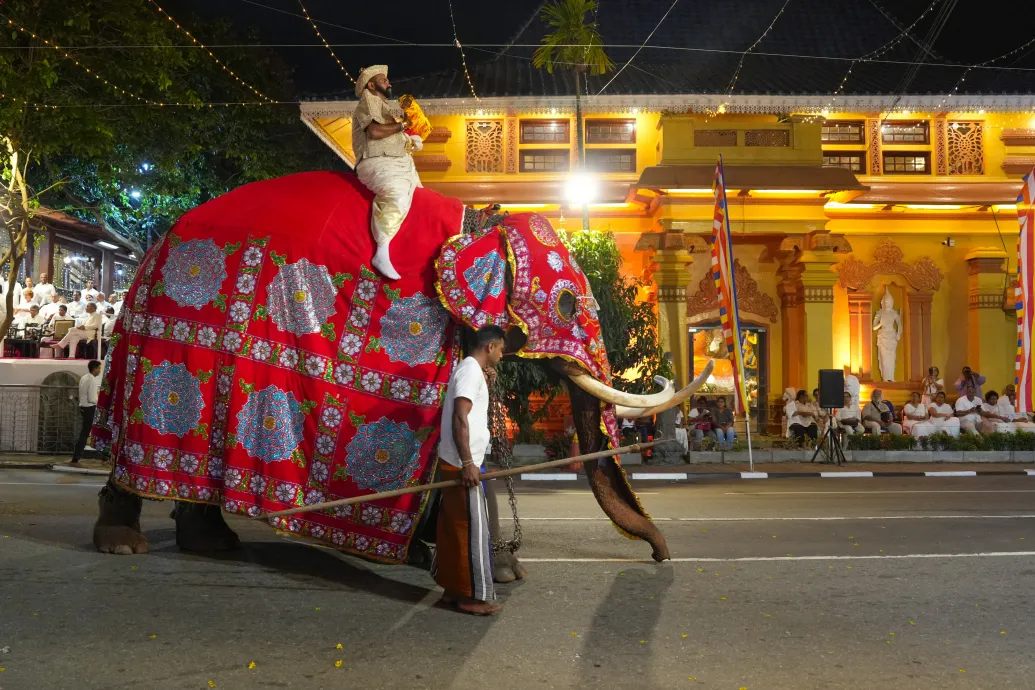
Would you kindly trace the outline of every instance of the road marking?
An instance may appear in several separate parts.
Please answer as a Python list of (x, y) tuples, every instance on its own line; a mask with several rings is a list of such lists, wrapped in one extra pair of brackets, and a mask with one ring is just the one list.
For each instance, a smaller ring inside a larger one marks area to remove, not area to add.
[(819, 477), (848, 478), (873, 477), (873, 472), (855, 472), (841, 471), (839, 472), (821, 472)]
[(632, 473), (630, 477), (634, 480), (686, 480), (688, 477), (687, 473), (669, 473), (654, 472), (650, 473)]
[(1027, 469), (1025, 471), (1028, 476), (1035, 476), (1035, 470)]
[(957, 477), (970, 476), (975, 476), (978, 474), (974, 471), (924, 471), (925, 476), (940, 477), (948, 477), (953, 476)]
[(768, 473), (764, 472), (741, 472), (740, 474), (742, 479), (763, 479), (768, 478)]
[[(1035, 557), (1035, 550), (1015, 552), (942, 553), (893, 555), (879, 555), (839, 556), (834, 555), (766, 557), (760, 556), (729, 558), (711, 558), (707, 557), (687, 558), (672, 558), (667, 562), (678, 563), (723, 563), (785, 561), (829, 561), (852, 560), (897, 560), (922, 559), (987, 558)], [(525, 563), (641, 563), (654, 564), (653, 559), (615, 558), (544, 558), (524, 557), (520, 560)]]
[[(951, 520), (1004, 519), (1035, 519), (1035, 514), (1016, 514), (1012, 515), (918, 515), (914, 516), (900, 515), (878, 516), (820, 516), (796, 517), (652, 517), (652, 521), (683, 522), (756, 522), (779, 521), (848, 521), (909, 520)], [(526, 521), (588, 521), (610, 522), (610, 518), (602, 517), (523, 517), (519, 520)], [(512, 516), (500, 516), (500, 519), (514, 520)]]
[(724, 492), (724, 495), (744, 496), (767, 495), (830, 495), (853, 494), (865, 495), (888, 494), (926, 494), (930, 493), (937, 494), (968, 494), (972, 493), (987, 494), (1030, 493), (1035, 493), (1035, 490), (882, 490), (872, 490), (868, 491), (744, 491)]

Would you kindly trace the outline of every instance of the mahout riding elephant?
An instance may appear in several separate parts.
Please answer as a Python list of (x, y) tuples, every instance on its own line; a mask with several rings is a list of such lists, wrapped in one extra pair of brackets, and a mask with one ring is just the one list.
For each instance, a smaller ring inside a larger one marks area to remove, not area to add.
[[(148, 550), (139, 526), (141, 498), (175, 500), (176, 542), (188, 551), (235, 548), (239, 540), (223, 519), (222, 512), (254, 517), (282, 509), (427, 483), (433, 478), (441, 405), (452, 366), (459, 360), (463, 332), (491, 323), (505, 327), (509, 356), (533, 359), (566, 384), (583, 453), (618, 445), (616, 415), (652, 414), (689, 397), (709, 372), (676, 394), (668, 381), (657, 394), (633, 395), (614, 390), (595, 305), (587, 279), (546, 219), (538, 214), (501, 214), (464, 208), (460, 201), (420, 188), (393, 248), (393, 262), (403, 278), (389, 282), (365, 265), (374, 250), (368, 225), (372, 197), (352, 175), (318, 171), (249, 184), (190, 211), (145, 255), (110, 342), (93, 443), (114, 458), (113, 474), (103, 490), (93, 539), (99, 551), (136, 554)], [(428, 494), (418, 494), (270, 519), (272, 527), (383, 563), (406, 561)], [(599, 505), (623, 534), (650, 542), (655, 560), (669, 558), (665, 539), (644, 512), (615, 459), (587, 463), (587, 478)], [(503, 560), (519, 577), (524, 572), (514, 559)]]

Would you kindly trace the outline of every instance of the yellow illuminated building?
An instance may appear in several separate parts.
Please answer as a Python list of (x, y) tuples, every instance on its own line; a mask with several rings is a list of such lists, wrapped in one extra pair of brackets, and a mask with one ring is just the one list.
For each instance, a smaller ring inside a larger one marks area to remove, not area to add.
[[(716, 351), (711, 342), (719, 318), (707, 273), (713, 206), (710, 187), (716, 161), (721, 154), (725, 163), (742, 324), (747, 328), (754, 384), (772, 409), (786, 387), (814, 389), (819, 369), (848, 367), (869, 389), (878, 386), (899, 406), (932, 366), (939, 366), (949, 388), (965, 364), (988, 377), (987, 391), (1013, 382), (1016, 329), (1012, 292), (1018, 227), (1014, 205), (1022, 174), (1035, 165), (1035, 97), (959, 96), (952, 102), (958, 111), (944, 111), (945, 96), (905, 96), (890, 111), (888, 97), (848, 96), (830, 109), (830, 97), (673, 95), (611, 96), (584, 99), (585, 160), (598, 189), (589, 213), (592, 230), (615, 232), (629, 275), (648, 280), (657, 303), (662, 337), (683, 383)], [(567, 204), (566, 185), (579, 166), (573, 98), (520, 96), (420, 100), (435, 129), (415, 160), (424, 185), (473, 205), (497, 202), (512, 210), (538, 210), (565, 230), (581, 229), (581, 208)], [(345, 160), (351, 162), (351, 101), (313, 101), (302, 105), (302, 120)], [(872, 323), (885, 291), (892, 296), (903, 325), (893, 382), (881, 382)], [(721, 362), (713, 385), (720, 389), (728, 378)]]

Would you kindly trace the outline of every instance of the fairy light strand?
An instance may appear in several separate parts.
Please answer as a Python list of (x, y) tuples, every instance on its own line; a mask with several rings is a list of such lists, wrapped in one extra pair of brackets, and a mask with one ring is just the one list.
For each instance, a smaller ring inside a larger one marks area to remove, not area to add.
[(262, 99), (270, 103), (276, 103), (277, 101), (268, 97), (239, 76), (224, 63), (206, 46), (195, 38), (189, 31), (184, 28), (170, 15), (160, 6), (153, 0), (147, 0), (154, 8), (180, 31), (206, 52), (219, 66), (240, 84), (254, 93)]
[[(157, 105), (158, 103), (149, 99), (145, 98), (106, 79), (94, 70), (82, 63), (57, 44), (36, 34), (8, 18), (8, 25), (35, 40), (41, 41), (45, 46), (58, 52), (92, 77), (117, 93), (121, 94), (151, 105)], [(51, 107), (39, 105), (36, 107)], [(27, 104), (30, 102), (22, 100)]]
[(447, 0), (454, 36), (454, 44), (459, 50), (461, 57), (464, 74), (471, 93), (476, 102), (481, 102), (475, 90), (468, 67), (463, 47), (458, 37), (451, 0)]
[(777, 22), (790, 2), (790, 0), (785, 0), (785, 2), (764, 31), (754, 43), (745, 51), (741, 55), (738, 65), (727, 89), (727, 98), (732, 96), (746, 57), (750, 53), (762, 42)]
[(316, 34), (328, 51), (339, 67), (354, 86), (355, 80), (344, 66), (332, 48), (323, 36), (317, 26), (316, 22), (312, 19), (302, 1), (298, 0), (299, 5), (306, 19), (311, 25)]
[(958, 90), (971, 70), (985, 67), (993, 63), (1007, 58), (1026, 49), (1035, 42), (1035, 38), (1032, 38), (1020, 46), (1004, 54), (977, 64), (968, 66), (963, 73), (952, 89), (941, 102), (938, 106), (940, 112), (947, 102), (957, 94)]

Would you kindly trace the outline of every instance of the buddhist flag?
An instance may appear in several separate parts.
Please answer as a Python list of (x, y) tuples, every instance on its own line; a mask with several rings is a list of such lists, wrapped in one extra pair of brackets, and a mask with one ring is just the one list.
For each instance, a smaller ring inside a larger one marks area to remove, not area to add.
[(734, 282), (732, 244), (722, 160), (720, 155), (713, 182), (714, 212), (712, 234), (711, 262), (712, 274), (717, 292), (721, 325), (733, 370), (734, 386), (734, 413), (746, 412), (748, 408), (744, 387), (743, 352), (738, 313), (736, 287)]
[(1035, 323), (1035, 205), (1035, 167), (1023, 179), (1021, 192), (1017, 199), (1017, 209), (1020, 229), (1018, 247), (1018, 278), (1016, 290), (1016, 308), (1018, 327), (1016, 369), (1016, 405), (1019, 412), (1025, 413), (1035, 409), (1032, 380), (1033, 374), (1033, 363), (1032, 340)]

